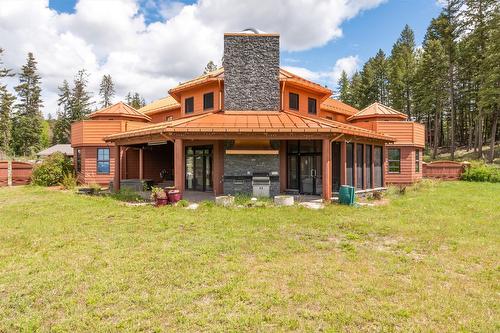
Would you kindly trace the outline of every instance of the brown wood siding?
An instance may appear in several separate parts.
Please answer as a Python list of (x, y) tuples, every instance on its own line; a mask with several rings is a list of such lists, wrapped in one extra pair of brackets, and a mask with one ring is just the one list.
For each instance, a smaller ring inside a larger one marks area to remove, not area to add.
[(85, 120), (72, 124), (71, 131), (71, 143), (72, 147), (93, 146), (106, 144), (103, 140), (103, 138), (109, 135), (129, 130), (137, 129), (138, 128), (149, 125), (150, 123), (120, 120)]
[[(285, 85), (283, 97), (283, 104), (282, 108), (285, 110), (305, 115), (309, 115), (308, 110), (308, 98), (316, 99), (317, 108), (316, 109), (317, 115), (320, 115), (320, 111), (321, 95), (298, 88)], [(299, 95), (299, 109), (298, 111), (294, 109), (290, 109), (289, 104), (289, 93), (294, 93)]]
[(139, 179), (139, 150), (140, 149), (130, 148), (126, 150), (125, 155), (125, 160), (123, 164), (122, 165), (122, 178), (125, 179)]
[(149, 115), (151, 118), (153, 123), (158, 123), (168, 121), (167, 118), (171, 116), (174, 119), (181, 117), (181, 108), (176, 108), (178, 109), (164, 111)]
[[(211, 84), (204, 85), (200, 87), (193, 88), (182, 92), (181, 99), (180, 104), (181, 102), (181, 114), (185, 116), (185, 99), (192, 97), (194, 97), (194, 112), (186, 115), (198, 114), (201, 113), (220, 109), (219, 102), (219, 91), (220, 93), (219, 87), (217, 83), (209, 83)], [(214, 108), (207, 110), (203, 110), (203, 94), (213, 92), (214, 96)]]
[[(108, 185), (113, 178), (114, 174), (115, 162), (115, 150), (113, 146), (108, 146), (104, 145), (101, 147), (81, 147), (82, 165), (82, 169), (78, 176), (79, 182), (84, 184), (97, 183), (103, 185)], [(110, 148), (110, 174), (97, 174), (97, 148)]]
[[(415, 170), (415, 152), (416, 148), (414, 147), (391, 145), (387, 145), (385, 151), (384, 156), (384, 160), (387, 161), (388, 159), (388, 150), (393, 148), (400, 149), (401, 155), (400, 173), (389, 173), (387, 168), (385, 174), (387, 184), (410, 184), (422, 178), (422, 166), (420, 166), (420, 172), (417, 173)], [(420, 150), (420, 158), (422, 161), (422, 150)]]

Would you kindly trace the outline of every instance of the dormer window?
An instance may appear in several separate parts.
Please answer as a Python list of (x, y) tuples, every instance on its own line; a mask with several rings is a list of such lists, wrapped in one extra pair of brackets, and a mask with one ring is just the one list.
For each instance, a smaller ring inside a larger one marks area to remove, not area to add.
[(194, 97), (190, 97), (185, 99), (185, 112), (186, 114), (195, 112), (194, 111)]
[(292, 110), (299, 110), (299, 95), (295, 93), (289, 93), (289, 108)]
[(308, 113), (311, 114), (315, 115), (317, 112), (317, 103), (316, 99), (312, 98), (308, 98)]
[(203, 110), (209, 110), (214, 108), (214, 94), (215, 93), (211, 92), (203, 95)]

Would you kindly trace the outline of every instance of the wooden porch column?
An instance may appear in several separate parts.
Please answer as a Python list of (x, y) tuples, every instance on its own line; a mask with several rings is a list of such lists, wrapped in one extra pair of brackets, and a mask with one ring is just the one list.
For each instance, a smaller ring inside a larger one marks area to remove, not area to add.
[(374, 162), (375, 158), (375, 145), (371, 145), (371, 188), (375, 188), (375, 166)]
[(117, 144), (114, 148), (115, 154), (115, 166), (113, 184), (113, 189), (115, 193), (119, 191), (120, 191), (121, 171), (121, 165), (122, 153), (121, 146)]
[(345, 185), (347, 184), (346, 179), (346, 143), (347, 142), (343, 141), (341, 143), (341, 149), (340, 156), (341, 160), (340, 165), (340, 185)]
[(332, 177), (331, 148), (331, 144), (330, 139), (322, 139), (322, 179), (323, 197), (326, 202), (330, 202), (332, 195)]
[(183, 140), (181, 139), (175, 139), (174, 144), (174, 180), (175, 188), (183, 192), (185, 187), (185, 156)]
[(214, 142), (213, 157), (213, 189), (215, 195), (219, 195), (223, 194), (223, 188), (224, 166), (224, 140), (218, 140)]
[(287, 185), (287, 167), (286, 144), (287, 144), (286, 140), (281, 140), (280, 143), (279, 153), (280, 165), (279, 177), (280, 185), (280, 192), (283, 193), (285, 192)]
[(139, 151), (139, 179), (142, 180), (144, 179), (144, 164), (143, 166), (144, 161), (143, 148), (140, 148)]
[(384, 143), (382, 146), (382, 183), (382, 187), (386, 187), (386, 172), (387, 168), (386, 164), (388, 160), (386, 148), (386, 144)]

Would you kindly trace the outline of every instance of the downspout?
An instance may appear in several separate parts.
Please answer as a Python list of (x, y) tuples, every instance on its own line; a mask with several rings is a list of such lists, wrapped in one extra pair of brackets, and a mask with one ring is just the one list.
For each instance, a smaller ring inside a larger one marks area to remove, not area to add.
[(284, 110), (284, 94), (286, 82), (284, 79), (283, 83), (281, 97), (281, 110)]
[(219, 111), (222, 111), (222, 94), (221, 85), (221, 81), (219, 78), (218, 82), (219, 94)]

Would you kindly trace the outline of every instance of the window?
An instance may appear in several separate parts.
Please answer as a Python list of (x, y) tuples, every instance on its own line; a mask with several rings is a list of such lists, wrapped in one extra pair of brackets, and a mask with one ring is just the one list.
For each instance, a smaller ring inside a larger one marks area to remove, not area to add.
[(81, 172), (81, 149), (76, 149), (76, 170), (77, 172)]
[(391, 173), (400, 173), (400, 163), (401, 165), (400, 156), (400, 149), (396, 149), (392, 148), (394, 149), (388, 149), (388, 158), (389, 168), (388, 172)]
[(294, 93), (290, 93), (289, 96), (289, 108), (293, 110), (299, 110), (299, 95)]
[(173, 116), (166, 116), (165, 120), (168, 121), (172, 121), (173, 120)]
[(97, 174), (109, 174), (110, 172), (110, 149), (108, 148), (98, 148), (97, 151)]
[(354, 166), (354, 144), (352, 143), (347, 143), (346, 146), (346, 181), (347, 185), (353, 186), (354, 182), (354, 170), (353, 172)]
[(316, 99), (310, 98), (308, 98), (308, 113), (311, 114), (316, 114), (317, 112), (316, 108), (317, 104)]
[(211, 92), (203, 95), (203, 110), (207, 110), (215, 108), (214, 107), (214, 94), (215, 93)]
[(383, 150), (381, 146), (375, 146), (374, 151), (374, 170), (375, 176), (374, 180), (375, 182), (374, 187), (377, 188), (381, 188), (383, 185), (383, 179), (384, 175), (383, 168)]
[(420, 151), (421, 150), (417, 149), (415, 151), (415, 170), (416, 172), (420, 172)]
[(363, 189), (364, 187), (364, 145), (362, 144), (356, 144), (356, 188), (359, 189)]
[(185, 114), (194, 112), (194, 97), (190, 97), (185, 99)]

